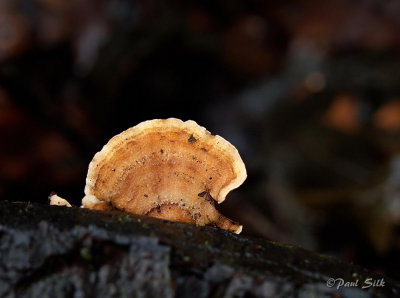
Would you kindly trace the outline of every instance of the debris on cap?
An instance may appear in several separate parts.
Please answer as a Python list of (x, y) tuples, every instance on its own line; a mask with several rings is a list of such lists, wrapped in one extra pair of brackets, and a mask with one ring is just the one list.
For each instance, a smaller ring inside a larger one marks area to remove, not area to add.
[(236, 148), (222, 137), (213, 135), (195, 122), (190, 120), (185, 122), (174, 118), (145, 121), (113, 137), (94, 157), (89, 166), (85, 189), (85, 196), (82, 201), (82, 207), (99, 210), (114, 209), (122, 210), (135, 214), (146, 215), (173, 221), (215, 226), (239, 234), (243, 226), (226, 218), (215, 209), (214, 202), (221, 203), (229, 192), (243, 183), (247, 176), (244, 164)]

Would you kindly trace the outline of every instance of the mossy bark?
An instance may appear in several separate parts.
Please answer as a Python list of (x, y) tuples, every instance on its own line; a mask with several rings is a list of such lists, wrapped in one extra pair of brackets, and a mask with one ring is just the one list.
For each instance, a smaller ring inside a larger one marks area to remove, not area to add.
[[(0, 297), (197, 297), (391, 297), (400, 297), (400, 284), (383, 275), (290, 245), (245, 237), (210, 227), (198, 227), (193, 225), (171, 222), (123, 213), (93, 211), (84, 209), (49, 206), (24, 202), (12, 203), (2, 201), (0, 205)], [(327, 287), (327, 280), (331, 278), (339, 278), (358, 286), (344, 287)], [(384, 285), (361, 289), (369, 277), (372, 281), (384, 280)]]

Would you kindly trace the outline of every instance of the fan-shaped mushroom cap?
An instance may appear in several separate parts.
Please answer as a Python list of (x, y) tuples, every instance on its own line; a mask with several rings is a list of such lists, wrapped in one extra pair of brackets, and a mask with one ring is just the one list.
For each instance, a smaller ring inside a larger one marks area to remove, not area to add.
[(94, 157), (90, 164), (86, 180), (85, 196), (82, 201), (83, 207), (103, 210), (109, 208), (114, 208), (137, 214), (147, 215), (174, 221), (193, 223), (201, 225), (214, 225), (240, 234), (242, 226), (221, 215), (214, 207), (214, 200), (220, 203), (224, 200), (228, 192), (241, 185), (246, 178), (246, 170), (243, 162), (234, 146), (220, 136), (211, 135), (205, 128), (190, 120), (185, 122), (174, 118), (145, 121), (113, 137)]

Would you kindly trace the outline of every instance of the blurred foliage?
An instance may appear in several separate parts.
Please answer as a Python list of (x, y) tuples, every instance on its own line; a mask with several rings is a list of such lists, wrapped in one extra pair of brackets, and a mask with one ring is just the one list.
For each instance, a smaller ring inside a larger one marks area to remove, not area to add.
[(260, 1), (218, 1), (38, 0), (2, 0), (0, 7), (0, 199), (46, 201), (50, 191), (56, 191), (78, 205), (83, 194), (87, 166), (93, 156), (110, 137), (144, 120), (171, 117), (193, 120), (231, 141), (243, 155), (249, 174), (248, 181), (221, 206), (226, 214), (244, 224), (246, 233), (298, 244), (379, 270), (399, 280), (400, 162), (400, 20), (400, 5), (398, 1), (290, 1), (283, 3)]

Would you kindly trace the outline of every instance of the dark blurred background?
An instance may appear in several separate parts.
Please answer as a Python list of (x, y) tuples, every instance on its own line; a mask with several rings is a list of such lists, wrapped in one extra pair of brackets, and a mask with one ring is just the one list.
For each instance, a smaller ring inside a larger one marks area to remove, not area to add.
[(0, 200), (48, 202), (47, 195), (54, 190), (78, 206), (82, 197), (87, 167), (94, 154), (114, 135), (144, 120), (173, 117), (194, 120), (215, 134), (220, 134), (238, 148), (248, 168), (248, 178), (244, 185), (232, 193), (220, 207), (227, 216), (244, 224), (244, 234), (296, 244), (383, 272), (396, 279), (400, 279), (400, 96), (400, 1), (394, 0), (261, 1), (253, 0), (241, 1), (219, 0), (215, 1), (91, 0), (0, 0)]

